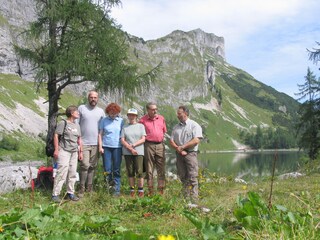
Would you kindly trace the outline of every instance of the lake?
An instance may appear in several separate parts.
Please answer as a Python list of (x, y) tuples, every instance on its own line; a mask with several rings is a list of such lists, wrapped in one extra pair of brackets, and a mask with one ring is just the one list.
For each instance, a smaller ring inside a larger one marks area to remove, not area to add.
[[(199, 163), (199, 167), (207, 169), (211, 172), (215, 172), (219, 175), (237, 177), (245, 179), (248, 179), (256, 177), (271, 176), (272, 172), (273, 161), (277, 153), (277, 157), (275, 175), (280, 175), (286, 173), (293, 172), (298, 170), (301, 162), (300, 157), (304, 154), (297, 151), (266, 151), (264, 152), (233, 152), (201, 153), (198, 155)], [(175, 172), (175, 162), (174, 155), (170, 154), (170, 162), (168, 168), (172, 168), (173, 172)]]

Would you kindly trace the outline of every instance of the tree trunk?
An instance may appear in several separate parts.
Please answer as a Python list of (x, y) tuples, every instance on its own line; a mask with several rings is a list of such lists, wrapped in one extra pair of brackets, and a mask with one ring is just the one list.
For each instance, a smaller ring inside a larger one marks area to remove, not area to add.
[[(47, 85), (49, 105), (48, 116), (48, 122), (47, 145), (53, 143), (54, 132), (57, 124), (58, 108), (58, 102), (60, 94), (61, 89), (59, 87), (57, 90), (57, 82), (56, 84), (57, 77), (57, 73), (55, 68), (55, 64), (57, 44), (57, 35), (56, 31), (57, 27), (57, 21), (52, 17), (49, 21), (49, 29), (50, 45), (48, 57), (48, 62), (50, 63), (50, 67), (48, 71), (48, 81)], [(52, 1), (49, 1), (48, 4), (49, 4), (48, 9), (54, 9), (54, 5)]]
[(49, 144), (53, 144), (53, 138), (57, 123), (57, 118), (59, 114), (58, 99), (59, 101), (60, 93), (60, 89), (57, 90), (56, 85), (57, 84), (49, 84), (48, 82), (48, 97), (49, 101), (48, 120), (48, 129), (46, 143)]

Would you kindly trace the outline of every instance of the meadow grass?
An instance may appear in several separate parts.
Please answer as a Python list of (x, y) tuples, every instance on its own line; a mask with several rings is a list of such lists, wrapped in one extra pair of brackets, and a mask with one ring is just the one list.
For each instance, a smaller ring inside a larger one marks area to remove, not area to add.
[[(157, 194), (151, 197), (133, 198), (129, 196), (127, 177), (123, 174), (122, 196), (114, 197), (106, 192), (103, 180), (103, 173), (100, 169), (96, 175), (96, 187), (94, 192), (88, 193), (78, 202), (66, 201), (60, 205), (51, 203), (51, 191), (42, 189), (19, 191), (0, 196), (0, 237), (11, 236), (7, 239), (26, 239), (26, 234), (32, 239), (50, 239), (50, 236), (63, 237), (59, 239), (69, 239), (73, 237), (80, 239), (318, 239), (320, 235), (319, 228), (320, 222), (319, 209), (320, 193), (319, 188), (320, 174), (316, 173), (309, 174), (302, 177), (282, 180), (276, 179), (273, 187), (272, 208), (268, 210), (270, 189), (270, 179), (258, 179), (254, 182), (248, 183), (236, 183), (230, 176), (219, 177), (215, 174), (205, 174), (200, 176), (200, 199), (197, 207), (193, 208), (188, 207), (188, 202), (180, 194), (181, 183), (177, 180), (168, 180), (166, 190), (163, 196)], [(246, 211), (248, 202), (256, 212), (250, 213)], [(202, 207), (209, 208), (210, 212), (204, 212)], [(237, 214), (239, 211), (247, 216)], [(46, 217), (46, 224), (42, 221)], [(250, 194), (255, 197), (250, 199)]]

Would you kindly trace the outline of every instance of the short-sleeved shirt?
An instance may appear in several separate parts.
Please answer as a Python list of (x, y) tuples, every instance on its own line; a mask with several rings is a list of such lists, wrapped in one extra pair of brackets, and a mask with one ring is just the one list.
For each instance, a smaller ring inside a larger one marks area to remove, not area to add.
[(119, 116), (114, 119), (113, 119), (108, 116), (104, 118), (100, 121), (99, 127), (99, 131), (102, 131), (102, 146), (104, 147), (117, 148), (121, 148), (122, 146), (120, 141), (121, 131), (124, 124), (123, 122), (123, 118), (119, 117)]
[[(194, 121), (188, 118), (185, 123), (180, 122), (179, 124), (175, 125), (172, 132), (171, 139), (179, 146), (180, 146), (190, 141), (194, 138), (196, 137), (201, 139), (203, 137), (202, 133), (202, 129), (200, 125)], [(198, 151), (198, 144), (192, 148), (188, 149), (185, 150), (189, 151)]]
[(98, 143), (98, 134), (99, 124), (101, 120), (105, 117), (104, 110), (99, 107), (95, 106), (93, 109), (89, 104), (85, 105), (80, 105), (78, 109), (79, 113), (80, 113), (80, 117), (78, 120), (81, 130), (82, 141), (83, 145), (95, 145), (95, 147)]
[(163, 142), (164, 138), (164, 134), (167, 132), (166, 123), (164, 117), (160, 115), (156, 115), (154, 118), (150, 118), (147, 113), (146, 115), (141, 118), (139, 122), (140, 123), (141, 123), (145, 126), (146, 134), (146, 141), (157, 142)]
[(78, 123), (71, 123), (67, 121), (63, 120), (64, 121), (59, 122), (56, 128), (55, 133), (62, 136), (61, 137), (58, 145), (66, 151), (73, 152), (78, 151), (78, 139), (81, 135), (81, 132), (80, 127)]
[[(146, 133), (144, 125), (140, 123), (137, 123), (133, 124), (126, 124), (123, 128), (121, 134), (121, 138), (124, 138), (129, 144), (133, 144), (139, 140), (144, 136), (146, 136)], [(137, 146), (136, 145), (135, 149), (138, 153), (138, 155), (144, 155), (144, 144), (141, 144)], [(125, 155), (132, 155), (132, 154), (127, 148), (123, 146), (122, 151), (124, 156)]]

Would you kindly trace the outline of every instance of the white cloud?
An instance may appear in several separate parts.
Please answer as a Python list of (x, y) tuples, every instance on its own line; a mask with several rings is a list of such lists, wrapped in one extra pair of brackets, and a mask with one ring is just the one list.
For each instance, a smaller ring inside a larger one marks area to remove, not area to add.
[(122, 3), (123, 8), (113, 8), (112, 14), (123, 26), (125, 30), (131, 31), (130, 33), (144, 38), (147, 40), (161, 37), (177, 29), (188, 31), (197, 28), (201, 28), (206, 31), (218, 35), (223, 35), (224, 37), (231, 36), (235, 37), (249, 34), (259, 28), (271, 25), (280, 19), (287, 18), (294, 15), (304, 5), (303, 1), (293, 0), (282, 1), (276, 0), (267, 1), (263, 0), (168, 0), (123, 0)]
[[(307, 66), (312, 64), (309, 60), (305, 49), (315, 47), (315, 41), (320, 41), (320, 29), (318, 25), (320, 21), (319, 5), (317, 0), (201, 0), (122, 0), (122, 8), (114, 8), (111, 15), (122, 25), (124, 30), (133, 35), (144, 38), (146, 40), (155, 39), (166, 35), (177, 29), (185, 31), (189, 31), (198, 28), (225, 38), (227, 61), (232, 64), (247, 71), (259, 80), (273, 87), (278, 90), (278, 86), (291, 84), (291, 88), (296, 87), (297, 82), (292, 82), (292, 76), (298, 76), (303, 79)], [(283, 91), (293, 96), (292, 91)]]

